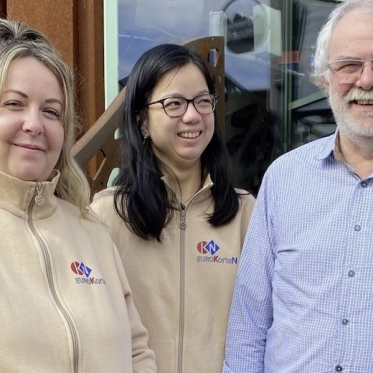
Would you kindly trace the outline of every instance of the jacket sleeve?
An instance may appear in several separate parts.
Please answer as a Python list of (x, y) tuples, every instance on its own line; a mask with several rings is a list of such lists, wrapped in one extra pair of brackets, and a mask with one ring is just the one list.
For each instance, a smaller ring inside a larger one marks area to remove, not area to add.
[(147, 331), (143, 325), (134, 303), (131, 290), (118, 252), (119, 251), (115, 250), (115, 257), (118, 273), (119, 273), (124, 291), (125, 300), (128, 312), (128, 315), (131, 327), (132, 343), (132, 353), (133, 373), (156, 373), (157, 370), (154, 352), (148, 346), (148, 335)]
[(272, 277), (274, 265), (273, 247), (271, 231), (271, 221), (267, 206), (267, 189), (265, 180), (263, 180), (262, 187), (257, 198), (246, 236), (239, 265), (228, 326), (225, 357), (223, 373), (264, 373), (264, 356), (266, 344), (267, 332), (272, 323), (273, 318), (272, 305)]
[(240, 210), (242, 210), (241, 215), (241, 230), (240, 228), (241, 235), (240, 240), (241, 238), (241, 245), (243, 245), (247, 229), (253, 210), (255, 203), (255, 197), (247, 192), (242, 190), (238, 190), (238, 193), (241, 194), (240, 201)]

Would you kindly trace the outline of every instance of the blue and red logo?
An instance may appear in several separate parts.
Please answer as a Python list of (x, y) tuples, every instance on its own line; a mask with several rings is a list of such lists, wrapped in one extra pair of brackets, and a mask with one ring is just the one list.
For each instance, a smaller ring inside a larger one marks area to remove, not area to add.
[[(205, 241), (200, 241), (197, 245), (197, 249), (199, 253), (204, 254), (202, 255), (198, 255), (197, 258), (197, 262), (213, 263), (228, 264), (237, 264), (238, 262), (238, 257), (220, 257), (216, 254), (220, 249), (219, 245), (215, 242), (215, 241), (211, 240), (209, 242)], [(211, 255), (206, 255), (209, 254)]]
[(76, 277), (75, 279), (78, 284), (105, 284), (106, 286), (106, 282), (103, 278), (99, 279), (95, 279), (94, 277), (89, 277), (92, 271), (92, 269), (87, 266), (82, 262), (80, 263), (75, 261), (73, 262), (72, 262), (70, 267), (73, 272), (79, 276), (86, 276), (84, 277)]
[(220, 248), (212, 239), (210, 242), (202, 241), (197, 244), (197, 249), (201, 254), (205, 254), (209, 253), (212, 255), (214, 255)]
[(74, 273), (78, 275), (83, 275), (83, 274), (88, 278), (90, 274), (93, 271), (88, 267), (83, 264), (85, 263), (73, 262), (71, 264), (71, 268)]

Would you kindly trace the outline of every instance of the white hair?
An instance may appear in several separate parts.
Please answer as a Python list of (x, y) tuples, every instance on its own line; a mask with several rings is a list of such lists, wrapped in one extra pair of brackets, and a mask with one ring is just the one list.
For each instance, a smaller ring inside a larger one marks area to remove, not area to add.
[(328, 61), (332, 34), (334, 29), (337, 24), (344, 16), (353, 11), (359, 10), (362, 13), (373, 13), (373, 0), (348, 0), (343, 3), (337, 5), (329, 15), (327, 22), (323, 26), (320, 31), (317, 38), (315, 51), (313, 71), (311, 77), (314, 83), (320, 87), (322, 87), (321, 76), (325, 77), (325, 79), (329, 79)]

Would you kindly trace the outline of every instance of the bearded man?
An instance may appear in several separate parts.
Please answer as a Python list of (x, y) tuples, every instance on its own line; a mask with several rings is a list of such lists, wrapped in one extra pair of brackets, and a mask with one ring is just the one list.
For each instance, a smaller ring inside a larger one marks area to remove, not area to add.
[(318, 36), (316, 50), (314, 75), (327, 92), (337, 125), (335, 134), (304, 145), (280, 157), (270, 166), (263, 180), (248, 230), (239, 266), (228, 329), (224, 373), (306, 373), (345, 372), (364, 373), (373, 371), (373, 144), (373, 0), (349, 0), (335, 7)]

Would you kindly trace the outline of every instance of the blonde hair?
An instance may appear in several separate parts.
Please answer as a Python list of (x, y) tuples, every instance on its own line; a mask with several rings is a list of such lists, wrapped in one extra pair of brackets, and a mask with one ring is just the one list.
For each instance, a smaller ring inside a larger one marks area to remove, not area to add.
[(0, 95), (4, 88), (11, 63), (16, 59), (27, 57), (35, 58), (51, 71), (56, 77), (63, 91), (64, 105), (62, 117), (62, 121), (64, 128), (64, 142), (60, 156), (55, 168), (60, 171), (60, 177), (56, 189), (56, 195), (62, 199), (70, 202), (78, 206), (84, 217), (87, 216), (87, 208), (89, 204), (90, 188), (87, 180), (84, 174), (72, 156), (71, 149), (76, 140), (76, 135), (80, 124), (75, 111), (75, 102), (74, 78), (70, 69), (62, 60), (58, 52), (47, 38), (43, 34), (21, 22), (8, 20), (4, 19), (0, 19)]

